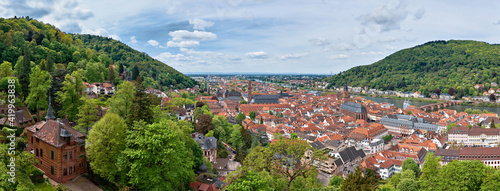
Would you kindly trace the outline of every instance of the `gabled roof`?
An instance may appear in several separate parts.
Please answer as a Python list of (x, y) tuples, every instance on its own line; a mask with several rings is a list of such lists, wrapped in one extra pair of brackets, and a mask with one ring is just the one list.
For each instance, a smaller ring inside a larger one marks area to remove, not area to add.
[(34, 125), (27, 128), (27, 130), (33, 132), (33, 136), (55, 147), (59, 147), (63, 146), (66, 142), (61, 138), (61, 132), (70, 137), (70, 142), (77, 142), (81, 143), (85, 141), (84, 140), (85, 135), (74, 129), (74, 128), (70, 127), (68, 123), (63, 123), (52, 119), (45, 122), (39, 122)]

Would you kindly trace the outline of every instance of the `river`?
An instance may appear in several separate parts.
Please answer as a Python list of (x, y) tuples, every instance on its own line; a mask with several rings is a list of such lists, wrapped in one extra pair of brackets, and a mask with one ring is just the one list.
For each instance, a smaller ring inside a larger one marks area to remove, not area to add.
[[(482, 111), (485, 110), (495, 113), (500, 114), (500, 107), (490, 107), (472, 106), (456, 105), (452, 105), (454, 106), (446, 107), (446, 109), (450, 109), (455, 110), (458, 112), (460, 112), (464, 111), (469, 108), (474, 109), (478, 109)], [(383, 102), (394, 104), (396, 107), (401, 108), (403, 107), (404, 100), (402, 99), (382, 98), (378, 97), (362, 96), (360, 96), (366, 99), (374, 101), (380, 103), (385, 103)], [(419, 107), (424, 105), (433, 104), (432, 102), (428, 102), (412, 101), (412, 105)]]

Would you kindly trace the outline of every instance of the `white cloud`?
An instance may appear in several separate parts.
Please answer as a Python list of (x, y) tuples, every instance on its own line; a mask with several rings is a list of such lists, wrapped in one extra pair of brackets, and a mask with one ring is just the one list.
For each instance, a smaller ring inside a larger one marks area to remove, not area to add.
[(209, 32), (201, 31), (194, 30), (196, 31), (191, 32), (184, 30), (176, 30), (178, 31), (169, 32), (169, 35), (174, 38), (171, 40), (176, 41), (198, 41), (215, 40), (217, 37), (217, 35), (213, 33)]
[(349, 56), (344, 54), (338, 54), (336, 55), (332, 55), (328, 57), (331, 59), (345, 59), (349, 58)]
[(258, 51), (260, 52), (249, 52), (245, 54), (247, 57), (255, 59), (265, 59), (269, 58), (268, 54), (267, 53), (263, 51)]
[(352, 55), (361, 56), (372, 56), (385, 54), (383, 52), (375, 51), (369, 51), (367, 52), (362, 52), (354, 54)]
[[(393, 30), (399, 30), (402, 21), (406, 19), (409, 13), (407, 9), (407, 4), (401, 1), (397, 1), (399, 2), (392, 3), (382, 6), (374, 8), (371, 12), (361, 16), (357, 18), (363, 25), (367, 26), (373, 24), (380, 26), (382, 32), (385, 32)], [(426, 11), (420, 11), (415, 14), (415, 18), (420, 19)]]
[(154, 57), (154, 58), (164, 62), (167, 62), (172, 60), (179, 61), (187, 61), (191, 60), (191, 58), (186, 56), (182, 54), (173, 54), (169, 52), (163, 52), (165, 53), (160, 53), (158, 56)]
[(116, 40), (121, 41), (121, 38), (116, 34), (109, 34), (109, 33), (106, 29), (102, 28), (99, 28), (95, 30), (92, 30), (85, 27), (82, 28), (82, 33), (87, 34), (97, 35), (100, 36), (112, 38)]
[(215, 23), (210, 21), (206, 21), (201, 19), (190, 19), (189, 22), (189, 24), (194, 25), (193, 28), (193, 29), (204, 30), (209, 27), (213, 26)]
[(181, 42), (168, 41), (167, 43), (167, 47), (178, 47), (182, 48), (189, 47), (195, 47), (200, 45), (199, 41), (179, 41)]
[(294, 53), (292, 54), (288, 54), (284, 55), (279, 58), (281, 60), (294, 59), (298, 59), (309, 54), (305, 53)]
[(130, 39), (130, 43), (134, 44), (138, 42), (139, 41), (137, 41), (135, 36), (131, 36)]
[(159, 44), (160, 43), (155, 40), (149, 40), (147, 43), (152, 46), (156, 46), (155, 47), (159, 45)]
[(309, 42), (311, 42), (313, 45), (318, 46), (325, 46), (330, 44), (330, 41), (328, 39), (322, 38), (312, 38), (314, 39), (310, 39)]

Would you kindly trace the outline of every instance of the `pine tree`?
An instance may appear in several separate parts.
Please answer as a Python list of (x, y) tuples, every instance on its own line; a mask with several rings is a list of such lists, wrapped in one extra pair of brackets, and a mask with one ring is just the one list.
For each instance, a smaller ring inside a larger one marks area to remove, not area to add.
[(51, 55), (49, 52), (47, 55), (46, 63), (47, 61), (45, 70), (49, 72), (53, 72), (54, 70), (54, 62), (51, 57)]
[(153, 121), (153, 111), (151, 107), (152, 105), (152, 101), (145, 91), (145, 89), (143, 85), (142, 78), (141, 76), (138, 76), (136, 82), (136, 89), (134, 93), (134, 97), (132, 98), (132, 102), (127, 118), (127, 123), (130, 127), (136, 121), (140, 121), (142, 120), (148, 124), (151, 124)]
[(31, 51), (28, 46), (27, 44), (24, 48), (24, 54), (23, 59), (21, 65), (19, 69), (19, 75), (18, 77), (20, 81), (22, 93), (23, 97), (27, 97), (29, 90), (30, 76), (29, 76), (31, 73), (30, 59), (31, 55)]
[(136, 80), (137, 79), (139, 75), (139, 71), (138, 66), (134, 66), (132, 73), (132, 80)]
[(110, 65), (108, 69), (109, 69), (108, 79), (113, 85), (114, 83), (115, 77), (115, 73), (113, 67)]

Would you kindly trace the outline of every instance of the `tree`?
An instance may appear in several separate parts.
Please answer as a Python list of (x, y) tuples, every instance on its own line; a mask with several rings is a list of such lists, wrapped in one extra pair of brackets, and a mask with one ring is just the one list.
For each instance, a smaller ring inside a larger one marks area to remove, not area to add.
[(96, 115), (98, 110), (97, 109), (98, 105), (96, 99), (90, 99), (85, 97), (81, 97), (82, 105), (79, 106), (78, 110), (79, 110), (77, 115), (78, 119), (78, 124), (76, 127), (76, 129), (83, 133), (88, 134), (88, 129), (99, 119), (97, 115)]
[(0, 66), (0, 78), (11, 76), (12, 76), (13, 71), (12, 70), (12, 64), (10, 62), (4, 61)]
[(119, 74), (123, 74), (124, 70), (123, 64), (121, 63), (119, 63), (119, 72), (118, 70)]
[(411, 158), (407, 158), (404, 162), (403, 160), (402, 166), (402, 170), (403, 172), (407, 170), (411, 170), (415, 173), (415, 177), (418, 177), (418, 175), (420, 171), (420, 169), (417, 163)]
[(454, 160), (441, 168), (439, 172), (439, 190), (447, 190), (450, 188), (456, 188), (459, 190), (479, 190), (482, 183), (487, 174), (491, 173), (494, 170), (488, 167), (478, 160), (470, 160), (460, 161)]
[(389, 142), (392, 138), (392, 136), (393, 135), (389, 134), (387, 135), (383, 137), (382, 137), (385, 142)]
[(47, 61), (45, 71), (52, 72), (53, 72), (55, 67), (54, 66), (54, 62), (51, 57), (51, 55), (49, 52), (47, 55), (46, 63)]
[(347, 178), (343, 181), (342, 185), (341, 190), (350, 191), (363, 191), (374, 190), (376, 189), (378, 185), (378, 181), (373, 170), (372, 170), (368, 168), (366, 169), (366, 173), (363, 173), (361, 168), (358, 165), (354, 173), (350, 173)]
[(400, 181), (397, 186), (397, 189), (403, 191), (417, 191), (419, 190), (419, 186), (417, 181), (416, 178), (415, 173), (413, 170), (409, 169), (402, 171)]
[(201, 101), (197, 101), (199, 102), (196, 102), (196, 106), (195, 104), (196, 108), (200, 108), (204, 106), (205, 104), (205, 103)]
[(136, 89), (134, 93), (134, 98), (133, 96), (132, 101), (127, 117), (127, 123), (129, 126), (133, 124), (133, 122), (143, 120), (148, 124), (152, 123), (154, 119), (153, 117), (152, 104), (152, 97), (148, 96), (143, 85), (142, 84), (142, 78), (139, 76), (136, 81)]
[(32, 111), (35, 110), (39, 119), (41, 119), (39, 113), (40, 109), (47, 109), (48, 105), (47, 98), (47, 93), (51, 86), (52, 80), (52, 76), (46, 71), (41, 70), (37, 65), (30, 76), (30, 82), (29, 87), (30, 92), (27, 97), (25, 101), (27, 105)]
[(196, 129), (198, 133), (199, 132), (203, 134), (207, 134), (213, 128), (213, 124), (211, 122), (212, 120), (209, 115), (201, 115), (198, 119), (198, 121), (196, 125)]
[(255, 111), (251, 111), (249, 114), (249, 118), (250, 117), (252, 121), (255, 120), (256, 116), (256, 112)]
[(243, 113), (239, 113), (236, 117), (237, 120), (240, 125), (242, 124), (242, 122), (246, 117), (247, 116)]
[(481, 191), (483, 191), (498, 190), (500, 187), (500, 171), (498, 170), (494, 171), (496, 172), (490, 174), (485, 178), (484, 179), (482, 184), (481, 185)]
[(118, 160), (119, 171), (123, 171), (129, 180), (126, 182), (139, 190), (182, 190), (191, 181), (194, 176), (193, 167), (193, 160), (190, 158), (189, 151), (185, 143), (180, 139), (185, 138), (179, 130), (166, 120), (160, 122), (147, 125), (144, 121), (135, 122), (130, 131), (125, 139), (125, 149)]
[(132, 80), (136, 80), (137, 79), (139, 75), (139, 71), (138, 66), (134, 66), (133, 70), (132, 71)]
[(489, 98), (490, 100), (490, 102), (495, 102), (496, 100), (496, 96), (494, 94), (490, 94)]
[(423, 190), (427, 190), (431, 191), (433, 190), (437, 190), (437, 186), (439, 179), (439, 171), (441, 167), (440, 163), (441, 157), (436, 158), (433, 152), (429, 152), (426, 156), (425, 158), (425, 162), (422, 169), (422, 174), (420, 178), (421, 188), (419, 189)]
[(128, 116), (129, 111), (132, 104), (132, 100), (134, 97), (134, 93), (136, 90), (135, 86), (130, 82), (128, 81), (124, 81), (118, 85), (113, 97), (109, 99), (110, 112), (113, 112), (119, 115), (120, 117), (125, 118)]
[[(271, 174), (280, 175), (285, 175), (287, 181), (287, 185), (285, 191), (289, 189), (293, 181), (300, 177), (307, 178), (311, 176), (316, 177), (317, 175), (317, 170), (313, 164), (316, 161), (323, 160), (327, 157), (320, 151), (315, 151), (310, 153), (309, 160), (303, 160), (304, 153), (309, 152), (314, 149), (305, 141), (301, 140), (297, 140), (286, 139), (280, 136), (277, 141), (273, 143), (269, 146), (270, 159), (266, 159), (271, 163), (266, 163), (270, 168)], [(283, 163), (284, 169), (282, 166)]]
[(440, 96), (441, 92), (441, 90), (439, 89), (435, 89), (434, 91), (435, 95), (436, 93), (438, 97)]
[(269, 114), (272, 115), (273, 115), (273, 111), (269, 110)]
[(328, 186), (332, 186), (336, 188), (338, 188), (342, 187), (343, 177), (341, 176), (334, 175), (329, 181)]
[(112, 83), (114, 84), (115, 78), (115, 74), (114, 69), (111, 65), (108, 67), (109, 73), (108, 80)]
[(490, 124), (490, 128), (493, 129), (497, 128), (495, 126), (495, 122), (492, 120)]
[(64, 85), (61, 91), (57, 92), (57, 97), (56, 101), (62, 106), (61, 112), (62, 116), (67, 115), (70, 121), (75, 121), (78, 111), (78, 109), (83, 103), (81, 99), (84, 89), (82, 81), (83, 77), (80, 72), (76, 71), (71, 75), (67, 74), (63, 83)]
[(452, 96), (456, 93), (456, 90), (454, 88), (450, 87), (448, 91), (448, 93), (451, 97)]
[(87, 139), (86, 148), (87, 155), (90, 162), (90, 166), (94, 172), (109, 181), (113, 182), (119, 174), (117, 163), (118, 157), (125, 148), (123, 141), (126, 140), (126, 134), (127, 126), (122, 118), (116, 114), (112, 113), (107, 113), (104, 117), (96, 123), (90, 131)]
[(20, 66), (18, 71), (19, 73), (18, 77), (20, 81), (23, 97), (25, 97), (28, 95), (29, 89), (29, 85), (30, 81), (29, 76), (31, 73), (31, 67), (30, 63), (31, 51), (28, 46), (27, 44), (24, 48), (24, 54), (21, 65)]
[(225, 190), (230, 191), (251, 190), (260, 190), (264, 191), (268, 190), (269, 191), (274, 190), (270, 185), (270, 181), (272, 181), (272, 178), (271, 180), (263, 176), (262, 173), (257, 172), (250, 170), (240, 177), (226, 187), (225, 186)]

